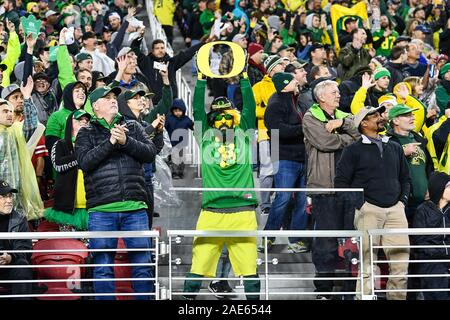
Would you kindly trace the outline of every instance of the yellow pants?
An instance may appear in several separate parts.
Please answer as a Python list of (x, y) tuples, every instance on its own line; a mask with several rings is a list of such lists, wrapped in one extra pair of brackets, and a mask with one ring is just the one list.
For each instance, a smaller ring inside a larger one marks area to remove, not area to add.
[[(255, 275), (257, 270), (256, 262), (257, 256), (257, 244), (256, 237), (230, 237), (226, 238), (220, 237), (195, 237), (193, 244), (191, 273), (202, 275), (206, 277), (215, 277), (217, 266), (222, 250), (224, 244), (226, 245), (229, 253), (230, 260), (235, 276), (244, 276)], [(196, 230), (233, 231), (253, 231), (257, 230), (256, 211), (243, 211), (235, 213), (216, 213), (205, 210), (202, 210), (197, 223)]]

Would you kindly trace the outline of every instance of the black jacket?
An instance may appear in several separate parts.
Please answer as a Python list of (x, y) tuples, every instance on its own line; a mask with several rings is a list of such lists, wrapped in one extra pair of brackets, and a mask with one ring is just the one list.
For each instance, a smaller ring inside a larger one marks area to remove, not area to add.
[(183, 51), (172, 57), (167, 54), (160, 59), (150, 54), (146, 56), (140, 52), (141, 41), (135, 41), (132, 42), (131, 46), (138, 54), (138, 65), (143, 74), (147, 77), (151, 88), (155, 94), (152, 99), (154, 104), (158, 103), (162, 96), (162, 90), (163, 82), (159, 70), (154, 68), (154, 62), (160, 62), (169, 63), (168, 72), (169, 80), (172, 90), (173, 98), (177, 98), (178, 91), (176, 81), (176, 71), (186, 64), (194, 56), (198, 49), (202, 46), (201, 42), (184, 51)]
[(275, 92), (269, 100), (267, 108), (265, 112), (264, 119), (265, 124), (268, 130), (269, 136), (273, 135), (272, 130), (279, 130), (279, 160), (287, 160), (301, 162), (305, 162), (305, 151), (304, 138), (302, 126), (302, 121), (303, 115), (297, 106), (297, 98), (291, 93), (281, 93)]
[[(19, 214), (17, 211), (13, 210), (10, 215), (8, 226), (8, 232), (12, 233), (19, 232), (30, 232), (27, 219), (25, 215)], [(10, 250), (32, 250), (32, 239), (9, 239), (2, 242), (7, 248), (1, 248), (7, 252)], [(18, 253), (9, 253), (12, 258), (11, 264), (28, 264), (31, 258), (31, 253), (25, 253), (22, 252)]]
[(62, 211), (68, 213), (73, 213), (75, 204), (76, 186), (79, 166), (74, 152), (72, 140), (72, 125), (73, 113), (71, 113), (66, 122), (65, 134), (64, 139), (61, 139), (56, 142), (51, 150), (51, 159), (53, 167), (57, 173), (54, 190), (54, 201), (53, 210)]
[[(418, 207), (414, 217), (413, 228), (448, 228), (450, 225), (450, 205), (447, 205), (442, 211), (437, 205), (431, 201), (426, 201)], [(415, 245), (450, 245), (450, 236), (439, 234), (437, 235), (416, 235), (412, 237), (412, 243)], [(450, 249), (444, 248), (418, 248), (413, 250), (415, 251), (418, 259), (431, 259), (448, 258)]]
[(351, 113), (351, 103), (356, 92), (361, 86), (361, 75), (355, 75), (349, 79), (341, 82), (338, 87), (341, 95), (339, 107), (340, 110), (349, 113)]
[(390, 83), (389, 81), (388, 91), (391, 92), (393, 91), (393, 87), (397, 84), (403, 81), (404, 77), (403, 70), (404, 66), (403, 64), (395, 63), (391, 61), (389, 61), (385, 66), (386, 70), (387, 68), (391, 74)]
[[(383, 137), (383, 152), (382, 157), (377, 146), (368, 140), (366, 136), (362, 136), (358, 141), (344, 148), (343, 152), (337, 166), (334, 184), (336, 188), (364, 188), (364, 200), (374, 205), (384, 208), (393, 206), (400, 200), (407, 206), (410, 190), (410, 177), (408, 164), (402, 148), (398, 143), (391, 141), (387, 141), (387, 137)], [(363, 203), (360, 203), (359, 209)]]
[(148, 203), (147, 189), (145, 184), (143, 168), (143, 163), (153, 162), (157, 153), (157, 148), (149, 138), (140, 124), (135, 121), (125, 121), (122, 117), (121, 124), (125, 123), (128, 129), (126, 142), (123, 146), (118, 144), (113, 145), (110, 141), (110, 131), (104, 127), (96, 120), (92, 120), (89, 126), (80, 129), (75, 144), (75, 153), (80, 167), (83, 171), (85, 184), (87, 203), (87, 209), (101, 205), (123, 201), (143, 201)]

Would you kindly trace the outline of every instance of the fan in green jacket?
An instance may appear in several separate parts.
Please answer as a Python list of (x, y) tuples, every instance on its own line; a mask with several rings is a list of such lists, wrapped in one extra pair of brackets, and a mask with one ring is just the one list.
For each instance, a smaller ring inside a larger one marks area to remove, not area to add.
[[(203, 188), (254, 188), (252, 165), (252, 142), (256, 121), (255, 109), (256, 105), (251, 86), (245, 72), (244, 79), (239, 80), (243, 98), (243, 110), (241, 115), (233, 106), (231, 102), (225, 97), (218, 97), (212, 102), (211, 111), (207, 114), (205, 110), (205, 92), (206, 80), (201, 79), (200, 73), (194, 92), (194, 118), (196, 122), (194, 134), (200, 147)], [(191, 279), (185, 281), (184, 292), (192, 294), (185, 295), (185, 299), (193, 299), (196, 293), (200, 291), (202, 277), (215, 277), (217, 264), (224, 245), (227, 247), (234, 274), (248, 279), (244, 280), (244, 287), (248, 300), (259, 300), (260, 283), (258, 279), (256, 262), (257, 254), (256, 237), (234, 238), (199, 238), (194, 239), (193, 248), (192, 267), (187, 277)], [(257, 231), (257, 225), (255, 208), (258, 204), (256, 194), (252, 191), (203, 191), (202, 209), (195, 229), (202, 230)]]

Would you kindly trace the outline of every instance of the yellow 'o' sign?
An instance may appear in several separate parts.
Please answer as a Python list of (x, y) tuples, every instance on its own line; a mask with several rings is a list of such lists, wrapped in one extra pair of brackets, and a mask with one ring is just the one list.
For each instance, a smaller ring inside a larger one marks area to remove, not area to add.
[[(200, 72), (204, 75), (211, 78), (228, 78), (236, 76), (241, 73), (244, 69), (246, 61), (246, 55), (244, 50), (236, 43), (225, 41), (218, 41), (205, 44), (200, 48), (197, 54), (197, 65)], [(229, 74), (222, 75), (218, 75), (212, 72), (209, 65), (211, 48), (219, 44), (223, 44), (229, 46), (233, 54), (233, 59), (234, 61), (232, 69)]]

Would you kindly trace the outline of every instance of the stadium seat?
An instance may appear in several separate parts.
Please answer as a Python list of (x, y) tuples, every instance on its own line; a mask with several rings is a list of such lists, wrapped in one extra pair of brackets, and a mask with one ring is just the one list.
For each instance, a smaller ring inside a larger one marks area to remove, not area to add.
[[(85, 244), (79, 240), (71, 239), (48, 239), (39, 241), (33, 246), (33, 250), (62, 250), (57, 252), (34, 252), (32, 255), (32, 261), (33, 265), (53, 265), (56, 267), (37, 268), (33, 268), (37, 275), (37, 279), (42, 280), (38, 286), (48, 287), (44, 294), (70, 294), (80, 290), (82, 283), (75, 280), (84, 278), (85, 272), (85, 268), (77, 266), (71, 267), (58, 267), (58, 265), (71, 265), (84, 264), (88, 255), (88, 251), (82, 252), (77, 252), (65, 251), (69, 249), (86, 249)], [(68, 296), (64, 297), (39, 297), (38, 300), (77, 300), (81, 298), (80, 296)], [(61, 282), (46, 282), (45, 279), (67, 279), (67, 281)]]

